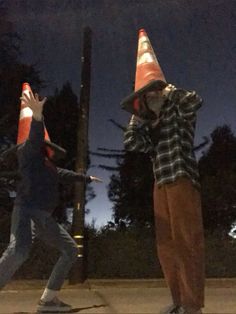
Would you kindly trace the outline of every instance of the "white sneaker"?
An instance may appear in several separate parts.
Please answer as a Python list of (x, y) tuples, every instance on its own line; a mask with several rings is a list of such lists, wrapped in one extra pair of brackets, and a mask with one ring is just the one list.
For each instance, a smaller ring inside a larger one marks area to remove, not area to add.
[(72, 307), (69, 305), (60, 301), (56, 296), (52, 301), (46, 302), (40, 300), (37, 307), (37, 313), (64, 313), (68, 312), (72, 310)]

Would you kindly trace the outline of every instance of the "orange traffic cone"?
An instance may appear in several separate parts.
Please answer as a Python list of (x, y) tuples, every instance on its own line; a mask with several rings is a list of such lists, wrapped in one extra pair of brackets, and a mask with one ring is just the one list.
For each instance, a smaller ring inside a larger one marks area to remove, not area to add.
[[(21, 102), (21, 107), (18, 128), (17, 145), (19, 145), (23, 143), (28, 139), (30, 130), (33, 113), (31, 109), (23, 104), (22, 100)], [(50, 141), (50, 138), (45, 126), (44, 127), (44, 137), (45, 145), (48, 157), (52, 158), (56, 152), (58, 156), (62, 157), (66, 154), (65, 150), (59, 146), (55, 144)], [(22, 95), (32, 93), (31, 87), (30, 87), (29, 83), (23, 83), (22, 88)]]
[(145, 30), (141, 29), (139, 32), (138, 46), (137, 57), (136, 69), (135, 84), (135, 92), (123, 100), (121, 104), (124, 109), (134, 114), (139, 115), (140, 107), (140, 101), (143, 95), (149, 91), (156, 90), (161, 90), (167, 85), (166, 80), (163, 73), (155, 54), (149, 39)]
[[(21, 107), (18, 128), (17, 145), (15, 145), (6, 150), (2, 153), (2, 157), (5, 159), (11, 158), (11, 156), (16, 154), (18, 148), (28, 139), (31, 126), (31, 124), (33, 113), (31, 109), (23, 104), (23, 102), (21, 102)], [(45, 144), (46, 154), (49, 158), (55, 157), (58, 159), (64, 158), (66, 154), (66, 150), (54, 143), (50, 141), (50, 139), (47, 131), (45, 127), (44, 128), (44, 140)], [(26, 93), (27, 94), (32, 91), (30, 86), (29, 83), (23, 83), (22, 90), (22, 95)]]
[(156, 57), (153, 49), (149, 39), (144, 29), (141, 29), (139, 32), (138, 48), (137, 57), (136, 71), (135, 84), (135, 91), (136, 91), (143, 87), (152, 81), (157, 80), (163, 81), (166, 82), (164, 75)]
[[(19, 144), (23, 143), (27, 139), (29, 135), (32, 118), (33, 113), (31, 109), (23, 104), (22, 100), (21, 103), (20, 117), (19, 120), (18, 129), (17, 144)], [(25, 94), (29, 95), (30, 91), (32, 93), (31, 87), (30, 87), (29, 83), (23, 83), (22, 88), (22, 97), (24, 93)], [(45, 139), (49, 141), (50, 141), (50, 139), (47, 131), (45, 127), (44, 132), (45, 130)]]

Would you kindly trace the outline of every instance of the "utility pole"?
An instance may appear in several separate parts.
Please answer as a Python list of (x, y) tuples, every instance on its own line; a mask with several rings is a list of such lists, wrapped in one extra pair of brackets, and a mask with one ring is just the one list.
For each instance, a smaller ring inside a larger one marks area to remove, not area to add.
[[(76, 166), (76, 172), (87, 171), (88, 163), (88, 134), (89, 114), (91, 71), (91, 57), (92, 35), (92, 30), (87, 26), (84, 30), (83, 47), (83, 54), (81, 59), (82, 63), (80, 98), (78, 113), (77, 143)], [(78, 259), (72, 268), (70, 275), (70, 284), (82, 283), (87, 279), (86, 247), (86, 242), (84, 236), (84, 221), (85, 211), (86, 189), (86, 182), (79, 182), (75, 184), (75, 205), (73, 213), (73, 218), (72, 229), (73, 237), (77, 244), (79, 249)]]

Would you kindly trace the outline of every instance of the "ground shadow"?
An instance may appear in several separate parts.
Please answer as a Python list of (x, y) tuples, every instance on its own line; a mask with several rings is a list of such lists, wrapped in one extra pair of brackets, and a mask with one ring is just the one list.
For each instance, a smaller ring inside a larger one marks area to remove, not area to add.
[[(94, 305), (85, 307), (75, 308), (74, 308), (68, 312), (67, 312), (63, 314), (75, 313), (79, 313), (83, 310), (97, 308), (104, 307), (108, 306), (106, 304), (102, 304), (100, 305)], [(38, 312), (29, 312), (23, 311), (19, 312), (20, 311), (11, 313), (12, 314), (38, 314)], [(61, 312), (53, 312), (53, 313), (56, 314), (63, 313)], [(52, 313), (52, 312), (44, 312), (45, 313)]]

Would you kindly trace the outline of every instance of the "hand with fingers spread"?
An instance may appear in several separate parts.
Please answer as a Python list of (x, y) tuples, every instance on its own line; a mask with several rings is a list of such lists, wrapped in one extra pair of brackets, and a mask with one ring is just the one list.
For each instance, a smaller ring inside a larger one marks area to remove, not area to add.
[(102, 183), (103, 181), (99, 178), (94, 176), (90, 176), (90, 178), (91, 182)]
[(29, 107), (32, 110), (34, 119), (40, 121), (42, 120), (42, 115), (43, 107), (47, 99), (45, 96), (42, 100), (39, 100), (39, 96), (36, 92), (34, 96), (32, 92), (29, 92), (29, 96), (25, 93), (24, 92), (22, 97), (20, 97), (20, 98), (24, 105)]

